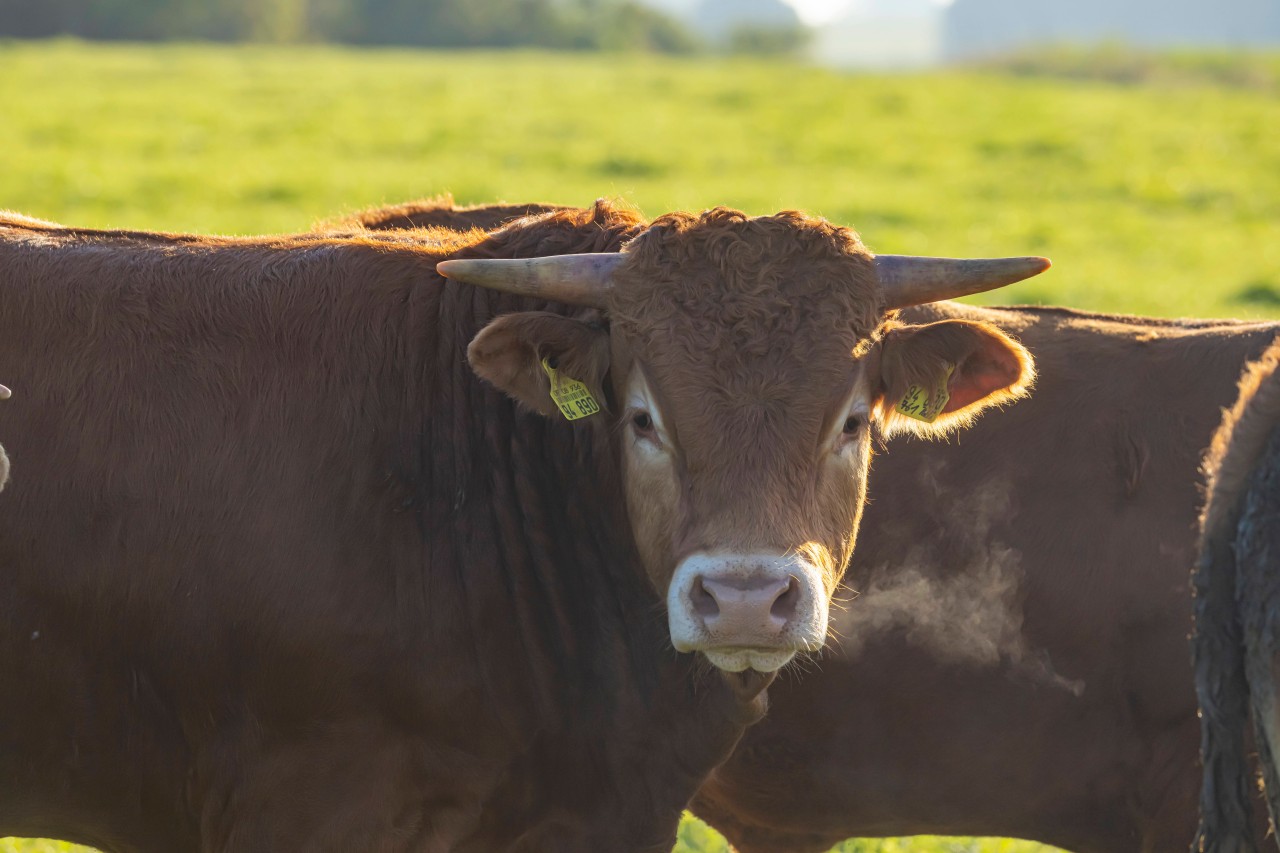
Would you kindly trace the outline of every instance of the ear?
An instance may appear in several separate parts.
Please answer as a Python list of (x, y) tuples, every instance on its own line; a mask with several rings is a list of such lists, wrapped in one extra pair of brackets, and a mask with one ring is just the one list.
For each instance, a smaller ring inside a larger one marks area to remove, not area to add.
[(919, 326), (901, 326), (890, 329), (882, 342), (880, 417), (886, 436), (905, 431), (934, 438), (969, 424), (983, 409), (1011, 402), (1027, 394), (1035, 376), (1033, 358), (1025, 348), (990, 323), (950, 320)]
[(605, 329), (592, 323), (547, 312), (527, 312), (499, 316), (487, 325), (470, 344), (467, 352), (468, 360), (476, 374), (526, 407), (547, 416), (561, 417), (561, 412), (550, 395), (551, 381), (541, 362), (546, 358), (564, 382), (575, 380), (586, 385), (600, 407), (604, 407), (603, 382), (609, 368), (609, 335)]

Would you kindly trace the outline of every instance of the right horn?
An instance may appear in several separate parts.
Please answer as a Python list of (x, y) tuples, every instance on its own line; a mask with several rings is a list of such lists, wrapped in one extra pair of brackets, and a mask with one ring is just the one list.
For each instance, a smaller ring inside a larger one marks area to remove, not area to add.
[(435, 269), (442, 276), (460, 282), (519, 295), (583, 306), (603, 308), (612, 283), (611, 274), (626, 257), (620, 253), (588, 253), (521, 259), (460, 259), (441, 261)]
[(1044, 257), (1020, 257), (985, 259), (962, 259), (892, 255), (876, 255), (875, 266), (888, 309), (901, 308), (988, 291), (1032, 277), (1048, 269), (1052, 263)]

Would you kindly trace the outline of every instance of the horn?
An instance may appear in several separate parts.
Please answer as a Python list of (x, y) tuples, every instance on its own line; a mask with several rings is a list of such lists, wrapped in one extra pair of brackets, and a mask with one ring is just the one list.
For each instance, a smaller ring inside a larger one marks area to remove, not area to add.
[(513, 294), (591, 307), (604, 307), (605, 296), (612, 286), (611, 274), (625, 257), (619, 253), (589, 253), (522, 259), (460, 259), (440, 262), (435, 268), (438, 273), (453, 280)]
[(988, 291), (1037, 275), (1050, 267), (1052, 262), (1042, 257), (1020, 257), (985, 259), (961, 259), (891, 255), (877, 255), (874, 261), (888, 308), (901, 308)]
[(0, 385), (0, 399), (8, 399), (11, 395), (10, 389), (3, 385)]

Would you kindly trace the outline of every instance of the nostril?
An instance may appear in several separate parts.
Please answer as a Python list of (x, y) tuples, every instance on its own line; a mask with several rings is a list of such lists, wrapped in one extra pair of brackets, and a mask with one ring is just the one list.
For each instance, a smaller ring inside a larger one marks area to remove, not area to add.
[(790, 577), (785, 587), (774, 601), (770, 609), (770, 615), (785, 622), (791, 620), (796, 614), (799, 596), (799, 584), (795, 577)]
[(695, 613), (704, 618), (713, 617), (719, 615), (720, 609), (715, 597), (705, 586), (701, 577), (695, 580), (691, 592), (691, 599)]

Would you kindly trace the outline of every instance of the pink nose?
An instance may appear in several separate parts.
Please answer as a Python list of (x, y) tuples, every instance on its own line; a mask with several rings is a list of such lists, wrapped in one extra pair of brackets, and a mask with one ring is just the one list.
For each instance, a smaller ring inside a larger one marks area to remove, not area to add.
[(758, 577), (751, 578), (723, 578), (699, 577), (693, 585), (692, 595), (694, 610), (710, 634), (719, 643), (726, 645), (754, 646), (779, 637), (796, 614), (799, 585), (794, 577)]

